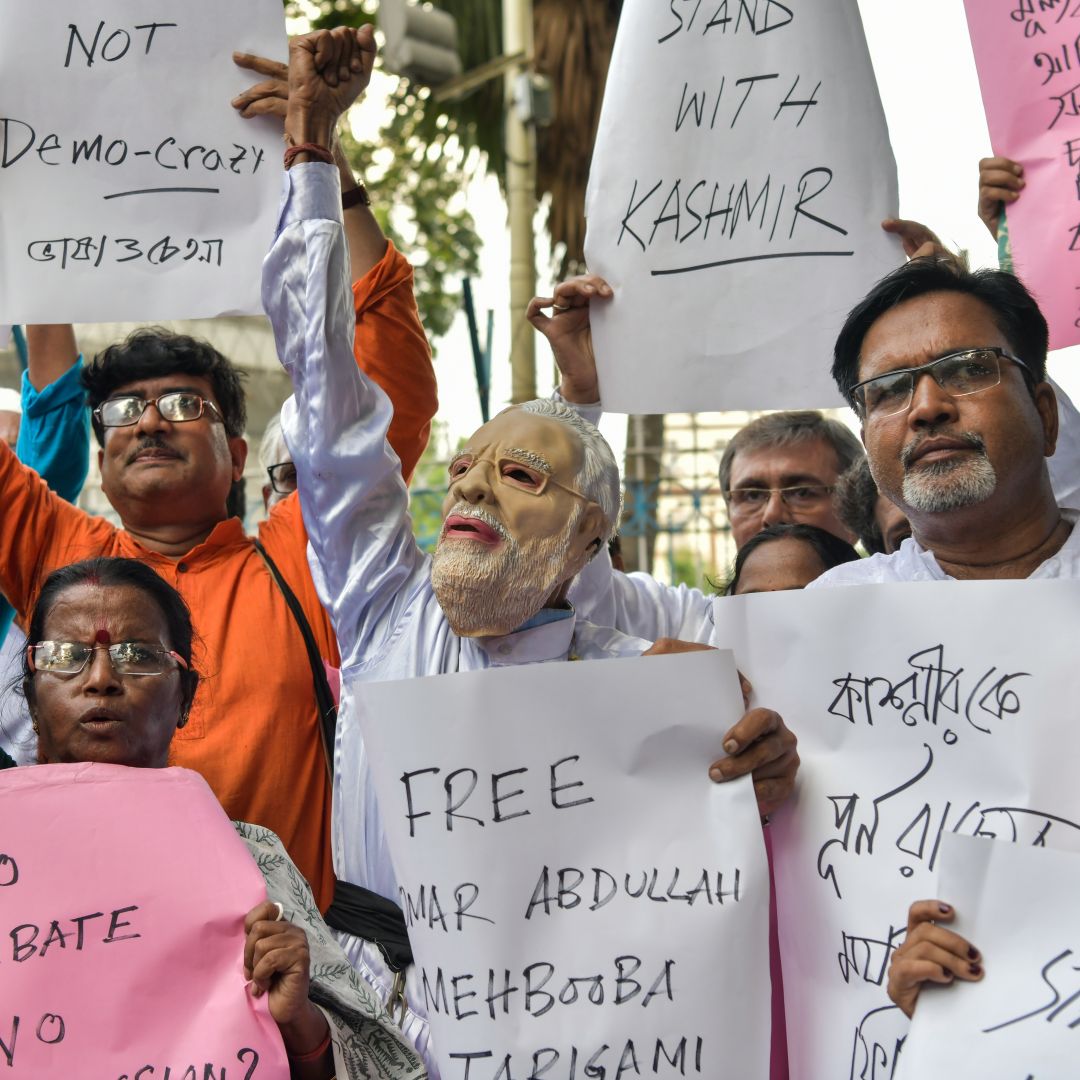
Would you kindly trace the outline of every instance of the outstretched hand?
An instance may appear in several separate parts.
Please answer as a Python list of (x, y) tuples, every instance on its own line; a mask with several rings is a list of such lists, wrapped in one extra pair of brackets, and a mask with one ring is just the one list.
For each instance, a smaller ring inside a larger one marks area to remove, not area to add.
[[(590, 305), (593, 300), (609, 300), (614, 295), (611, 287), (599, 276), (586, 274), (569, 279), (557, 286), (553, 297), (534, 297), (528, 306), (526, 316), (529, 322), (548, 339), (561, 374), (560, 393), (569, 403), (593, 404), (599, 401), (599, 389), (591, 334)], [(551, 316), (544, 314), (544, 309), (554, 309)]]

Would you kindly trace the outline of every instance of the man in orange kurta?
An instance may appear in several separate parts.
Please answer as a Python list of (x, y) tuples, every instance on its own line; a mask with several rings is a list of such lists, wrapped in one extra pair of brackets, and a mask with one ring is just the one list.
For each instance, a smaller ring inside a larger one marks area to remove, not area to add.
[[(0, 449), (0, 586), (24, 625), (44, 577), (53, 569), (95, 555), (134, 557), (148, 563), (186, 598), (201, 645), (195, 656), (203, 681), (188, 723), (173, 738), (171, 763), (197, 770), (205, 777), (229, 815), (274, 830), (310, 883), (321, 910), (332, 901), (333, 879), (329, 830), (331, 795), (310, 666), (300, 632), (282, 594), (239, 519), (226, 517), (225, 502), (229, 487), (242, 473), (247, 444), (225, 428), (210, 379), (155, 371), (153, 378), (136, 378), (110, 390), (107, 396), (133, 395), (146, 401), (141, 417), (130, 426), (100, 428), (103, 489), (123, 522), (120, 529), (63, 501), (3, 443)], [(413, 298), (411, 266), (388, 242), (373, 236), (368, 268), (355, 284), (355, 353), (362, 368), (385, 389), (396, 407), (391, 440), (408, 478), (424, 449), (437, 403), (430, 353)], [(322, 657), (336, 667), (340, 662), (330, 623), (317, 598), (306, 559), (307, 539), (295, 493), (278, 504), (259, 528), (259, 539), (303, 607)], [(202, 395), (209, 404), (198, 419), (170, 422), (160, 415), (154, 399), (177, 388)]]

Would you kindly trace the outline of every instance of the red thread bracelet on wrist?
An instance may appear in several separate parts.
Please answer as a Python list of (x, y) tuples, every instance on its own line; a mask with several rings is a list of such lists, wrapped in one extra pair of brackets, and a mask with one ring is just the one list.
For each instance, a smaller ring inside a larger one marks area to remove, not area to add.
[(330, 164), (334, 164), (334, 158), (332, 153), (327, 147), (308, 142), (287, 147), (284, 153), (284, 168), (289, 168), (300, 153), (307, 153), (321, 161)]
[(313, 1063), (319, 1061), (330, 1047), (331, 1041), (331, 1032), (328, 1025), (327, 1033), (322, 1041), (316, 1048), (302, 1055), (295, 1055), (287, 1050), (287, 1056), (290, 1062), (305, 1063)]

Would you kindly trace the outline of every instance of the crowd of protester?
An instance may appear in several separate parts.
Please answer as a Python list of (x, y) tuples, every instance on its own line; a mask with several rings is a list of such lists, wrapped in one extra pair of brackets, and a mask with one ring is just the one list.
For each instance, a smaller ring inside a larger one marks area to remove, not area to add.
[[(140, 330), (86, 362), (69, 326), (28, 327), (29, 360), (20, 395), (0, 391), (0, 583), (5, 670), (20, 671), (0, 710), (0, 767), (87, 761), (154, 769), (179, 764), (203, 775), (267, 875), (269, 902), (246, 914), (245, 974), (268, 999), (296, 1077), (438, 1075), (372, 777), (353, 702), (359, 683), (538, 662), (653, 655), (712, 644), (714, 593), (618, 570), (619, 471), (596, 425), (601, 410), (588, 313), (614, 291), (592, 274), (569, 280), (531, 304), (526, 316), (550, 342), (563, 378), (555, 396), (508, 409), (483, 426), (450, 463), (443, 531), (433, 558), (412, 539), (407, 486), (437, 411), (434, 375), (406, 258), (383, 235), (335, 140), (336, 123), (369, 79), (375, 49), (369, 28), (316, 33), (291, 42), (289, 67), (246, 55), (237, 62), (266, 79), (233, 103), (245, 115), (278, 115), (287, 137), (285, 198), (275, 241), (263, 269), (263, 300), (294, 392), (259, 447), (268, 517), (251, 537), (231, 512), (246, 458), (244, 389), (235, 365), (205, 342), (155, 329)], [(778, 412), (750, 422), (726, 446), (718, 470), (738, 554), (726, 595), (889, 581), (1070, 577), (1080, 575), (1080, 538), (1069, 506), (1080, 471), (1073, 453), (1080, 417), (1046, 377), (1047, 327), (1036, 303), (1009, 269), (971, 271), (914, 222), (887, 222), (912, 259), (869, 291), (839, 332), (832, 373), (862, 427), (862, 443), (845, 424), (812, 411)], [(751, 775), (763, 820), (792, 794), (799, 765), (795, 736), (774, 711), (754, 707), (720, 740), (728, 755), (701, 763), (702, 783)], [(980, 954), (946, 927), (952, 908), (937, 900), (912, 907), (907, 939), (894, 956), (889, 992), (909, 1016), (923, 983), (982, 978)], [(981, 163), (979, 213), (995, 237), (1023, 184), (1020, 167), (997, 157)], [(121, 522), (116, 527), (74, 505), (86, 475), (92, 426), (105, 495)], [(784, 1051), (774, 1043), (773, 1076), (784, 1076)]]

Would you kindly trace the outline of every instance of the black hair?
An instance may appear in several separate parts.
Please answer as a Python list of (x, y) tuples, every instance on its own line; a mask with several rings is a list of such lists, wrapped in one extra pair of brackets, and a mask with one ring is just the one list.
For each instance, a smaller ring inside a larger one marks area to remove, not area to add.
[[(45, 579), (30, 616), (27, 642), (33, 644), (43, 640), (44, 626), (50, 612), (62, 595), (71, 588), (85, 584), (107, 587), (129, 586), (138, 589), (156, 606), (165, 619), (169, 647), (184, 659), (189, 667), (179, 669), (182, 693), (180, 716), (186, 720), (199, 683), (199, 675), (192, 662), (194, 632), (188, 607), (181, 595), (169, 584), (145, 564), (136, 560), (117, 557), (95, 557), (55, 570)], [(34, 702), (33, 675), (28, 656), (23, 653), (22, 693), (30, 704)]]
[(885, 541), (876, 518), (877, 501), (879, 492), (870, 470), (868, 461), (864, 455), (839, 477), (834, 488), (834, 503), (839, 517), (843, 524), (857, 536), (869, 554), (885, 553)]
[[(179, 373), (205, 377), (210, 381), (216, 403), (220, 409), (226, 432), (230, 437), (242, 436), (246, 423), (246, 407), (242, 372), (207, 342), (185, 335), (175, 334), (159, 327), (146, 327), (135, 330), (123, 341), (109, 346), (84, 367), (81, 378), (92, 411), (118, 388), (132, 382)], [(104, 427), (94, 418), (93, 425), (99, 444), (104, 446)]]
[(762, 449), (801, 445), (816, 439), (823, 440), (836, 454), (839, 472), (843, 472), (864, 453), (858, 438), (841, 421), (825, 416), (819, 411), (798, 410), (769, 413), (750, 422), (736, 432), (723, 451), (719, 467), (720, 488), (726, 501), (729, 493), (734, 462), (739, 453), (750, 453)]
[(753, 552), (764, 544), (777, 540), (790, 539), (805, 543), (811, 546), (827, 570), (847, 562), (856, 561), (861, 557), (850, 543), (816, 526), (800, 523), (779, 523), (767, 527), (756, 534), (738, 551), (732, 576), (723, 590), (723, 595), (734, 595), (746, 561)]
[[(878, 282), (871, 291), (849, 314), (835, 344), (832, 375), (842, 395), (854, 407), (850, 387), (860, 381), (859, 368), (860, 355), (865, 336), (880, 317), (905, 301), (934, 292), (955, 292), (971, 296), (987, 307), (998, 329), (1015, 353), (1030, 368), (1031, 376), (1021, 368), (1030, 391), (1035, 383), (1045, 381), (1048, 343), (1048, 327), (1036, 301), (1017, 277), (1004, 271), (987, 269), (971, 272), (945, 257), (925, 257), (912, 260)], [(987, 344), (983, 342), (969, 342), (971, 347)]]

